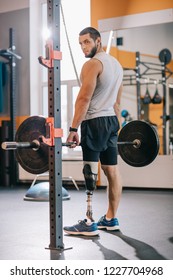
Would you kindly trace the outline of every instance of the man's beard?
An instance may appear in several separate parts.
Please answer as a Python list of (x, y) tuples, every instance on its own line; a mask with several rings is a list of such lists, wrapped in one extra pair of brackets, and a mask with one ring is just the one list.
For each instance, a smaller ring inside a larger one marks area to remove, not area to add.
[(94, 46), (91, 51), (88, 55), (85, 55), (86, 58), (93, 58), (95, 55), (97, 51), (97, 47), (95, 46)]

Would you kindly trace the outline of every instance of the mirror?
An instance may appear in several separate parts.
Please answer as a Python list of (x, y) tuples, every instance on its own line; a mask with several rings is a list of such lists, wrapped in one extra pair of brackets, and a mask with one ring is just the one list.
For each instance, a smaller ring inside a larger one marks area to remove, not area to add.
[[(110, 53), (115, 54), (115, 55), (122, 65), (124, 69), (124, 89), (122, 103), (122, 110), (127, 110), (133, 120), (138, 118), (147, 121), (156, 126), (159, 135), (161, 147), (160, 154), (167, 154), (171, 153), (169, 144), (172, 142), (173, 128), (173, 118), (172, 120), (173, 102), (172, 88), (173, 80), (173, 59), (169, 64), (165, 65), (167, 69), (166, 74), (166, 86), (162, 76), (162, 65), (159, 56), (160, 52), (164, 49), (168, 49), (173, 56), (173, 38), (172, 34), (173, 26), (173, 22), (165, 23), (148, 26), (143, 26), (126, 29), (117, 30), (112, 33)], [(136, 70), (136, 52), (140, 52), (140, 60), (139, 69), (141, 77), (140, 82), (140, 99), (137, 100), (137, 85), (135, 68)], [(110, 38), (111, 30), (108, 32), (102, 32), (103, 45), (107, 48)], [(140, 117), (138, 116), (138, 109), (137, 101), (140, 102)], [(165, 85), (166, 96), (164, 99), (164, 89), (163, 84)], [(149, 95), (150, 99), (147, 105), (147, 94)], [(164, 151), (164, 140), (166, 147)]]

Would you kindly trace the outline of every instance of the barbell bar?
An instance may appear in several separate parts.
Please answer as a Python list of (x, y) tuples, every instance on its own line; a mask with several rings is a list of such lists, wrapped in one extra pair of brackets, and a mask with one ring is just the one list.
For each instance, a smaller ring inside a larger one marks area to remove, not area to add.
[[(38, 140), (34, 140), (31, 142), (14, 142), (16, 141), (8, 142), (3, 142), (1, 145), (2, 149), (4, 150), (8, 150), (25, 149), (31, 149), (38, 150), (40, 147), (40, 142)], [(127, 141), (117, 142), (118, 145), (132, 145), (137, 148), (141, 145), (141, 141), (138, 140), (140, 139), (136, 139), (133, 141)], [(70, 147), (71, 146), (77, 143), (75, 142), (65, 142), (67, 143), (62, 143), (62, 146)]]
[(14, 142), (16, 141), (12, 142), (3, 142), (1, 145), (2, 149), (6, 150), (10, 150), (23, 149), (31, 148), (35, 150), (38, 150), (40, 147), (40, 142), (38, 140), (34, 140), (31, 142)]
[[(19, 127), (16, 133), (15, 140), (14, 142), (3, 142), (1, 146), (4, 150), (15, 150), (17, 160), (23, 169), (33, 174), (40, 174), (45, 172), (49, 170), (48, 156), (49, 146), (45, 144), (43, 140), (47, 135), (46, 124), (46, 119), (41, 116), (32, 116), (25, 120)], [(135, 167), (142, 167), (147, 165), (151, 163), (156, 157), (158, 153), (159, 149), (159, 139), (155, 128), (146, 122), (136, 120), (128, 123), (121, 129), (118, 138), (118, 150), (119, 154), (124, 161), (128, 164)], [(62, 146), (71, 146), (74, 142), (68, 143), (62, 143)]]
[[(8, 142), (3, 142), (1, 145), (2, 149), (7, 150), (25, 149), (32, 149), (36, 151), (40, 148), (40, 142), (38, 140), (34, 140), (31, 142), (14, 142), (16, 141)], [(62, 146), (70, 147), (73, 144), (75, 144), (75, 142), (69, 142), (67, 143), (62, 143)]]

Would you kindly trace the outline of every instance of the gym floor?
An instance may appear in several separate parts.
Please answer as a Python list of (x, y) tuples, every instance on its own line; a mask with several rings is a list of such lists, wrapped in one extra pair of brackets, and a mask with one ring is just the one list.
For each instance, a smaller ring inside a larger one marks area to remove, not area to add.
[[(73, 260), (153, 260), (173, 260), (173, 190), (131, 189), (123, 189), (122, 197), (118, 213), (121, 231), (111, 232), (100, 230), (100, 237), (88, 237), (63, 235), (64, 250), (61, 254), (57, 252), (52, 253), (44, 248), (49, 247), (49, 202), (44, 202), (24, 201), (23, 198), (28, 189), (26, 187), (14, 188), (4, 188), (0, 187), (0, 260), (48, 260), (52, 259)], [(85, 191), (82, 187), (78, 192), (75, 188), (68, 188), (67, 190), (71, 199), (63, 201), (63, 221), (64, 225), (73, 225), (81, 219), (85, 219), (86, 205), (86, 196)], [(101, 188), (96, 190), (93, 196), (93, 211), (95, 220), (98, 220), (105, 213), (107, 201), (107, 196), (106, 189)]]

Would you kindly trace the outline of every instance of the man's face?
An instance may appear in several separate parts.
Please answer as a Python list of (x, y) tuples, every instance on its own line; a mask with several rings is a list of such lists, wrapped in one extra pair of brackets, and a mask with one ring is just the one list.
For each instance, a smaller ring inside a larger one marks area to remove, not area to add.
[(79, 43), (81, 46), (81, 48), (86, 58), (92, 58), (96, 53), (99, 45), (100, 39), (101, 38), (97, 38), (95, 41), (90, 37), (89, 33), (81, 36), (79, 36)]

